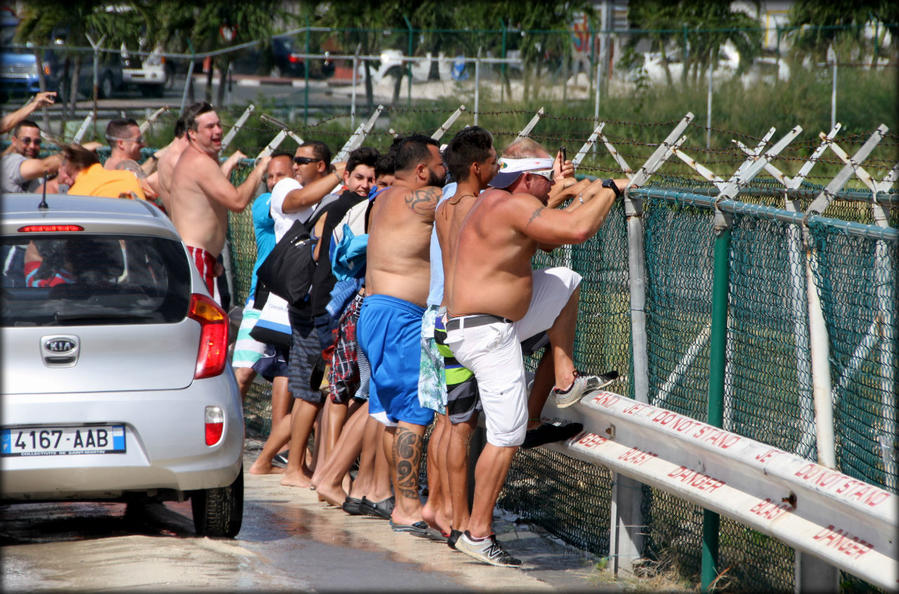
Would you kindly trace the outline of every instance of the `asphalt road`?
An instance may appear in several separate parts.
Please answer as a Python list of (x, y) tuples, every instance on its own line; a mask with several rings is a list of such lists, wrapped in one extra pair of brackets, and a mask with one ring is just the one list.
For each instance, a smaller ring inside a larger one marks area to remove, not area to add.
[[(195, 536), (190, 518), (190, 502), (145, 505), (127, 512), (125, 504), (105, 503), (23, 504), (0, 506), (0, 547), (3, 591), (65, 590), (70, 591), (124, 590), (182, 591), (186, 590), (245, 591), (299, 590), (306, 591), (618, 591), (634, 583), (614, 582), (608, 574), (597, 569), (597, 560), (509, 517), (497, 517), (497, 535), (511, 553), (525, 561), (521, 569), (489, 567), (450, 549), (443, 543), (393, 532), (385, 520), (353, 516), (320, 502), (313, 491), (280, 486), (278, 476), (246, 475), (243, 529), (235, 540), (213, 540)], [(247, 468), (261, 446), (260, 440), (248, 439), (244, 464)]]

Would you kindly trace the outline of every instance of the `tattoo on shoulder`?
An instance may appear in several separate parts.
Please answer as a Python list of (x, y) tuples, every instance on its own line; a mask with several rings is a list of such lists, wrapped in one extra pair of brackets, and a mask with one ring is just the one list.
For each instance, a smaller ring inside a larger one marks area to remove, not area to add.
[(429, 187), (413, 190), (405, 197), (405, 201), (409, 208), (417, 212), (428, 212), (433, 213), (436, 205), (441, 195), (440, 189), (435, 187)]
[(538, 217), (539, 217), (544, 208), (546, 208), (541, 206), (536, 209), (531, 216), (528, 221), (528, 225), (529, 224), (533, 221)]

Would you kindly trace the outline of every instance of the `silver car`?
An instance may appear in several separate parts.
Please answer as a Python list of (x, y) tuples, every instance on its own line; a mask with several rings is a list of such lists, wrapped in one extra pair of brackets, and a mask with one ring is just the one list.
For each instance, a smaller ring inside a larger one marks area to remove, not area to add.
[(157, 207), (145, 201), (50, 195), (43, 204), (40, 194), (3, 195), (2, 209), (2, 415), (0, 419), (0, 497), (6, 503), (20, 501), (95, 500), (191, 500), (197, 534), (233, 538), (240, 529), (243, 511), (242, 455), (244, 435), (242, 403), (227, 356), (229, 319), (212, 299), (171, 222)]

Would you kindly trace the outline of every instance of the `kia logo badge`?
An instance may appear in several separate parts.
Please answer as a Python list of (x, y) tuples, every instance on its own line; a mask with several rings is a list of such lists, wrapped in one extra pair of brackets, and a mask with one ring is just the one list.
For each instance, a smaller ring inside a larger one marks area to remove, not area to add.
[(79, 357), (80, 349), (80, 340), (77, 336), (71, 335), (51, 335), (41, 337), (40, 347), (44, 363), (49, 366), (58, 367), (69, 367), (75, 365)]
[(61, 354), (69, 352), (75, 349), (77, 345), (74, 340), (66, 338), (56, 338), (48, 340), (45, 344), (45, 348), (47, 352), (58, 354)]

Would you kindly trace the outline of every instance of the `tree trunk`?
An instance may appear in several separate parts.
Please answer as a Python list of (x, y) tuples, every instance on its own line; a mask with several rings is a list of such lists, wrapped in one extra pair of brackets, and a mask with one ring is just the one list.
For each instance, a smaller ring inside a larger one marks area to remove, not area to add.
[(219, 80), (219, 85), (217, 91), (217, 99), (215, 104), (218, 108), (222, 108), (224, 105), (226, 86), (228, 83), (228, 74), (230, 66), (230, 60), (225, 57), (224, 64), (221, 66)]
[(214, 69), (213, 62), (210, 60), (209, 68), (206, 74), (207, 76), (204, 95), (205, 97), (205, 101), (211, 103), (212, 101), (212, 96), (213, 74)]
[(673, 79), (668, 62), (667, 58), (667, 54), (665, 48), (665, 43), (661, 39), (659, 43), (661, 59), (663, 65), (667, 83), (670, 89), (673, 87)]
[[(80, 55), (75, 55), (70, 83), (69, 99), (70, 111), (73, 120), (77, 114), (75, 113), (78, 94), (81, 63), (81, 59)], [(65, 138), (65, 119), (61, 124), (60, 137)]]
[(371, 78), (371, 67), (370, 63), (367, 59), (365, 62), (364, 60), (365, 76), (365, 87), (366, 97), (368, 104), (368, 110), (370, 114), (374, 108), (373, 101), (373, 86)]
[(403, 70), (399, 70), (391, 73), (395, 80), (394, 83), (393, 95), (392, 100), (392, 104), (396, 104), (399, 98), (402, 83), (404, 76)]
[[(41, 92), (45, 92), (47, 89), (46, 78), (40, 49), (36, 49), (34, 53), (38, 70), (39, 87)], [(50, 130), (50, 126), (48, 110), (46, 108), (42, 108), (42, 124), (44, 130)]]

